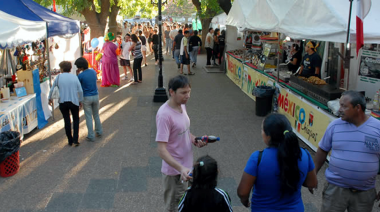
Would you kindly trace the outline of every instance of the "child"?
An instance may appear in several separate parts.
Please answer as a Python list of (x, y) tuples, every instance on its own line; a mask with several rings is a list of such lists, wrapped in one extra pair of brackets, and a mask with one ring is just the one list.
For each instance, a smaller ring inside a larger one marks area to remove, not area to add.
[(181, 212), (210, 212), (214, 211), (221, 212), (232, 212), (231, 200), (229, 196), (226, 192), (221, 189), (216, 187), (217, 183), (217, 179), (218, 171), (217, 162), (212, 157), (208, 156), (204, 156), (199, 158), (194, 166), (193, 175), (193, 181), (192, 185), (185, 193), (181, 199), (178, 206), (178, 211)]

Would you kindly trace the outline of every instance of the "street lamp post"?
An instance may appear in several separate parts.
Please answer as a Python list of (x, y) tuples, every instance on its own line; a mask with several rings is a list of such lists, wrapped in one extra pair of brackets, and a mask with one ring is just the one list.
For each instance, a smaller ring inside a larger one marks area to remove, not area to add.
[[(163, 86), (162, 64), (162, 16), (161, 12), (162, 0), (157, 0), (157, 3), (154, 1), (156, 0), (151, 0), (152, 5), (153, 4), (158, 4), (157, 5), (158, 9), (158, 16), (159, 36), (159, 46), (158, 50), (159, 62), (159, 69), (158, 82), (158, 86), (155, 90), (153, 101), (156, 102), (165, 102), (168, 100), (168, 96), (167, 95), (166, 90)], [(164, 0), (164, 5), (166, 2), (166, 0)]]

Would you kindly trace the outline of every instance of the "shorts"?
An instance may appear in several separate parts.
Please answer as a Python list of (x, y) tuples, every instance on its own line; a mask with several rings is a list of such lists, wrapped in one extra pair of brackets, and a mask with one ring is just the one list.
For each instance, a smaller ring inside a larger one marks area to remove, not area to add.
[(166, 211), (177, 211), (178, 203), (188, 187), (188, 182), (181, 182), (181, 176), (179, 175), (171, 176), (163, 174), (162, 173), (163, 178), (164, 196), (164, 202)]
[(122, 59), (120, 59), (120, 65), (123, 66), (129, 66), (130, 68), (130, 60)]
[(146, 51), (147, 50), (146, 45), (142, 45), (141, 47), (141, 51)]
[(181, 55), (181, 64), (188, 65), (190, 65), (190, 57), (188, 58), (186, 58), (186, 55)]

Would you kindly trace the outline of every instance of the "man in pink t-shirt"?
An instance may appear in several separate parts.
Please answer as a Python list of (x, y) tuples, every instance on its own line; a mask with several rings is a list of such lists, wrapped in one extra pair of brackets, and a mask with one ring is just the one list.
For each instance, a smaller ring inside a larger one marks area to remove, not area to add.
[(162, 105), (158, 111), (156, 117), (156, 123), (157, 129), (156, 140), (158, 143), (158, 151), (161, 158), (163, 158), (161, 172), (163, 173), (164, 191), (164, 197), (165, 207), (167, 211), (177, 211), (177, 206), (181, 197), (187, 188), (187, 181), (191, 178), (189, 174), (193, 165), (193, 158), (192, 145), (199, 147), (203, 147), (207, 143), (195, 139), (196, 137), (190, 133), (190, 120), (187, 114), (185, 105), (190, 97), (191, 87), (189, 81), (185, 76), (180, 75), (170, 79), (168, 87), (170, 98), (167, 102)]

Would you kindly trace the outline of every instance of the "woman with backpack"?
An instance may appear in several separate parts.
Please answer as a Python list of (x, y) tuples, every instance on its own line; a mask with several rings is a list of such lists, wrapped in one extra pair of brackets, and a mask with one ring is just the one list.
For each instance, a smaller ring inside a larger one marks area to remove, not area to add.
[[(289, 121), (284, 115), (278, 114), (272, 114), (264, 119), (261, 132), (264, 142), (268, 147), (262, 151), (257, 151), (252, 154), (249, 159), (244, 170), (237, 192), (243, 205), (247, 207), (251, 206), (251, 211), (260, 212), (282, 211), (295, 212), (304, 212), (304, 207), (301, 196), (301, 186), (312, 188), (317, 188), (317, 179), (313, 161), (308, 151), (299, 146), (297, 135), (293, 132)], [(252, 197), (250, 202), (249, 197), (252, 190)]]

